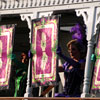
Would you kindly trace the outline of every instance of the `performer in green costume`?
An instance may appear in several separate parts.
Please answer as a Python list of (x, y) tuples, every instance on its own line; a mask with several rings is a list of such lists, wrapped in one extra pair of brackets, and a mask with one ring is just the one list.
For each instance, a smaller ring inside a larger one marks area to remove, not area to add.
[(16, 73), (15, 78), (16, 76), (15, 81), (15, 90), (14, 97), (23, 97), (26, 89), (27, 77), (28, 63), (28, 59), (26, 54), (24, 53), (22, 53), (21, 56), (21, 61), (18, 61), (15, 55), (13, 55), (12, 59), (14, 62), (16, 66)]

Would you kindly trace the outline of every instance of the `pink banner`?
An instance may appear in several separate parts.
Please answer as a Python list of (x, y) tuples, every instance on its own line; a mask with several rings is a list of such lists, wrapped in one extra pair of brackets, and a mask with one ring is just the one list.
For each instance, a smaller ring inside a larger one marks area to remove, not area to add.
[(56, 52), (53, 50), (56, 49), (55, 45), (57, 44), (57, 37), (58, 29), (57, 27), (58, 21), (55, 17), (55, 19), (51, 19), (47, 20), (46, 18), (41, 18), (40, 20), (36, 21), (33, 22), (33, 29), (32, 46), (32, 50), (36, 52), (35, 53), (32, 59), (33, 63), (32, 61), (32, 82), (33, 84), (36, 83), (44, 84), (48, 82), (55, 81), (56, 79)]
[(6, 86), (10, 85), (9, 84), (10, 73), (11, 67), (11, 60), (8, 56), (10, 53), (11, 55), (12, 43), (12, 38), (13, 28), (6, 28), (6, 25), (2, 25), (4, 26), (0, 26), (0, 85), (1, 87)]
[(95, 92), (99, 90), (100, 90), (100, 33), (99, 35), (97, 45), (95, 50), (96, 60), (94, 68), (94, 71), (92, 83), (92, 88), (91, 88), (93, 93), (94, 90)]

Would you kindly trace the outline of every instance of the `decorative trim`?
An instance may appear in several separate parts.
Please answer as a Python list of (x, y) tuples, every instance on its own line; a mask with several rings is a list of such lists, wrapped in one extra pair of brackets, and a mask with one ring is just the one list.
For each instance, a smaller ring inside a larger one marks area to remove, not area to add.
[[(43, 16), (48, 17), (46, 16), (50, 16), (53, 12), (47, 12), (41, 13), (33, 12), (35, 13), (27, 14), (20, 14), (22, 22), (23, 21), (25, 21), (26, 19), (28, 26), (28, 27), (31, 31), (31, 24), (32, 19), (35, 19), (39, 17), (39, 18)], [(31, 32), (29, 34), (30, 42), (31, 44)]]
[[(34, 14), (20, 14), (21, 18), (22, 21), (26, 20), (28, 25), (28, 28), (31, 30), (31, 20), (37, 18), (38, 16), (37, 17), (37, 12), (32, 13)], [(30, 44), (31, 42), (31, 31), (29, 32)]]
[[(94, 39), (92, 38), (95, 34), (96, 35), (97, 28), (97, 24), (100, 23), (100, 7), (96, 8), (97, 7), (93, 7), (89, 9), (79, 9), (74, 11), (76, 11), (76, 15), (79, 16), (81, 16), (82, 15), (87, 28), (87, 32), (86, 30), (87, 36), (87, 40)], [(92, 11), (92, 12), (91, 13), (91, 11)], [(90, 35), (90, 33), (91, 33), (91, 34)]]
[(79, 16), (81, 16), (82, 15), (84, 19), (85, 24), (87, 25), (88, 21), (88, 16), (89, 18), (88, 12), (91, 10), (89, 9), (77, 9), (79, 10), (74, 10), (76, 11), (76, 15)]
[(7, 9), (22, 8), (36, 7), (51, 6), (60, 5), (69, 4), (67, 5), (72, 4), (76, 4), (85, 3), (100, 2), (99, 0), (0, 0), (0, 5), (1, 3), (0, 8), (3, 9)]

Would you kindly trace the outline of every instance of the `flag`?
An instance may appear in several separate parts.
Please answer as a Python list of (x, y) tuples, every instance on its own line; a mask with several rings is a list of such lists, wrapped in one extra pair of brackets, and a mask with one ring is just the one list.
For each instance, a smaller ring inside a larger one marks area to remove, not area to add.
[(58, 24), (59, 20), (57, 19), (59, 19), (56, 15), (56, 17), (51, 16), (53, 17), (45, 17), (33, 20), (32, 23), (33, 28), (32, 31), (32, 43), (31, 50), (33, 54), (32, 63), (32, 84), (34, 85), (38, 84), (36, 85), (43, 85), (51, 83), (51, 84), (56, 81), (57, 66), (57, 62), (56, 49), (58, 43), (57, 39), (58, 33)]
[(100, 35), (99, 33), (98, 41), (96, 46), (95, 51), (96, 60), (94, 66), (93, 78), (92, 81), (91, 92), (97, 94), (95, 93), (100, 93)]
[(9, 83), (11, 68), (11, 60), (10, 56), (12, 52), (12, 44), (13, 46), (12, 41), (12, 37), (14, 29), (14, 26), (10, 27), (8, 26), (10, 25), (1, 25), (0, 28), (0, 89), (2, 89), (6, 87), (8, 88), (9, 87)]

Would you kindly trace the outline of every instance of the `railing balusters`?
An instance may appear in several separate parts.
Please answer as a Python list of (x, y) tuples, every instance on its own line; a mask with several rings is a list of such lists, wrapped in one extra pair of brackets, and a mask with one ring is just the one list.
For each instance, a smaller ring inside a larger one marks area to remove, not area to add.
[(63, 4), (63, 0), (60, 0), (59, 4)]
[(31, 6), (32, 1), (30, 0), (28, 0), (28, 7), (32, 7)]
[(0, 0), (0, 8), (2, 9), (6, 9), (19, 8), (33, 7), (45, 6), (49, 6), (52, 5), (50, 6), (56, 5), (60, 5), (67, 4), (80, 3), (91, 2), (100, 1), (98, 0)]
[(52, 93), (51, 97), (54, 97), (55, 92), (55, 88), (56, 87), (52, 88)]
[(36, 7), (37, 6), (41, 6), (40, 5), (41, 0), (38, 0), (37, 3)]
[(76, 3), (80, 0), (74, 0), (74, 3)]
[(45, 6), (44, 5), (46, 1), (47, 0), (41, 0), (42, 2), (41, 1), (41, 6)]
[(7, 0), (6, 3), (6, 9), (9, 9), (11, 5), (11, 0)]
[(23, 3), (23, 7), (26, 7), (26, 0), (24, 0)]
[(50, 0), (47, 0), (45, 4), (45, 6), (51, 5), (50, 4)]
[(32, 0), (32, 7), (34, 7), (36, 3), (36, 0)]
[(40, 85), (39, 87), (39, 97), (41, 95), (42, 91), (42, 87)]
[(59, 2), (59, 0), (55, 0), (55, 4), (56, 6)]
[(65, 0), (64, 3), (64, 4), (68, 4), (69, 2), (69, 0)]
[(54, 1), (55, 0), (50, 0), (50, 5), (53, 5)]
[(15, 8), (17, 8), (19, 3), (19, 0), (15, 0)]
[(1, 4), (2, 9), (4, 9), (6, 6), (7, 1), (3, 0)]
[(49, 97), (49, 93), (45, 95), (45, 97)]
[(11, 1), (10, 8), (14, 8), (15, 2), (15, 0), (11, 0), (10, 3)]
[(24, 7), (28, 7), (28, 0), (24, 0)]
[(69, 0), (69, 3), (73, 3), (75, 1), (73, 0)]
[(0, 1), (0, 10), (2, 7), (1, 8), (2, 3), (1, 5), (1, 0)]
[(28, 0), (26, 0), (26, 7), (28, 7)]
[(78, 3), (81, 3), (85, 1), (86, 0), (78, 0)]
[(21, 8), (23, 3), (23, 0), (20, 0), (19, 3), (19, 8)]

